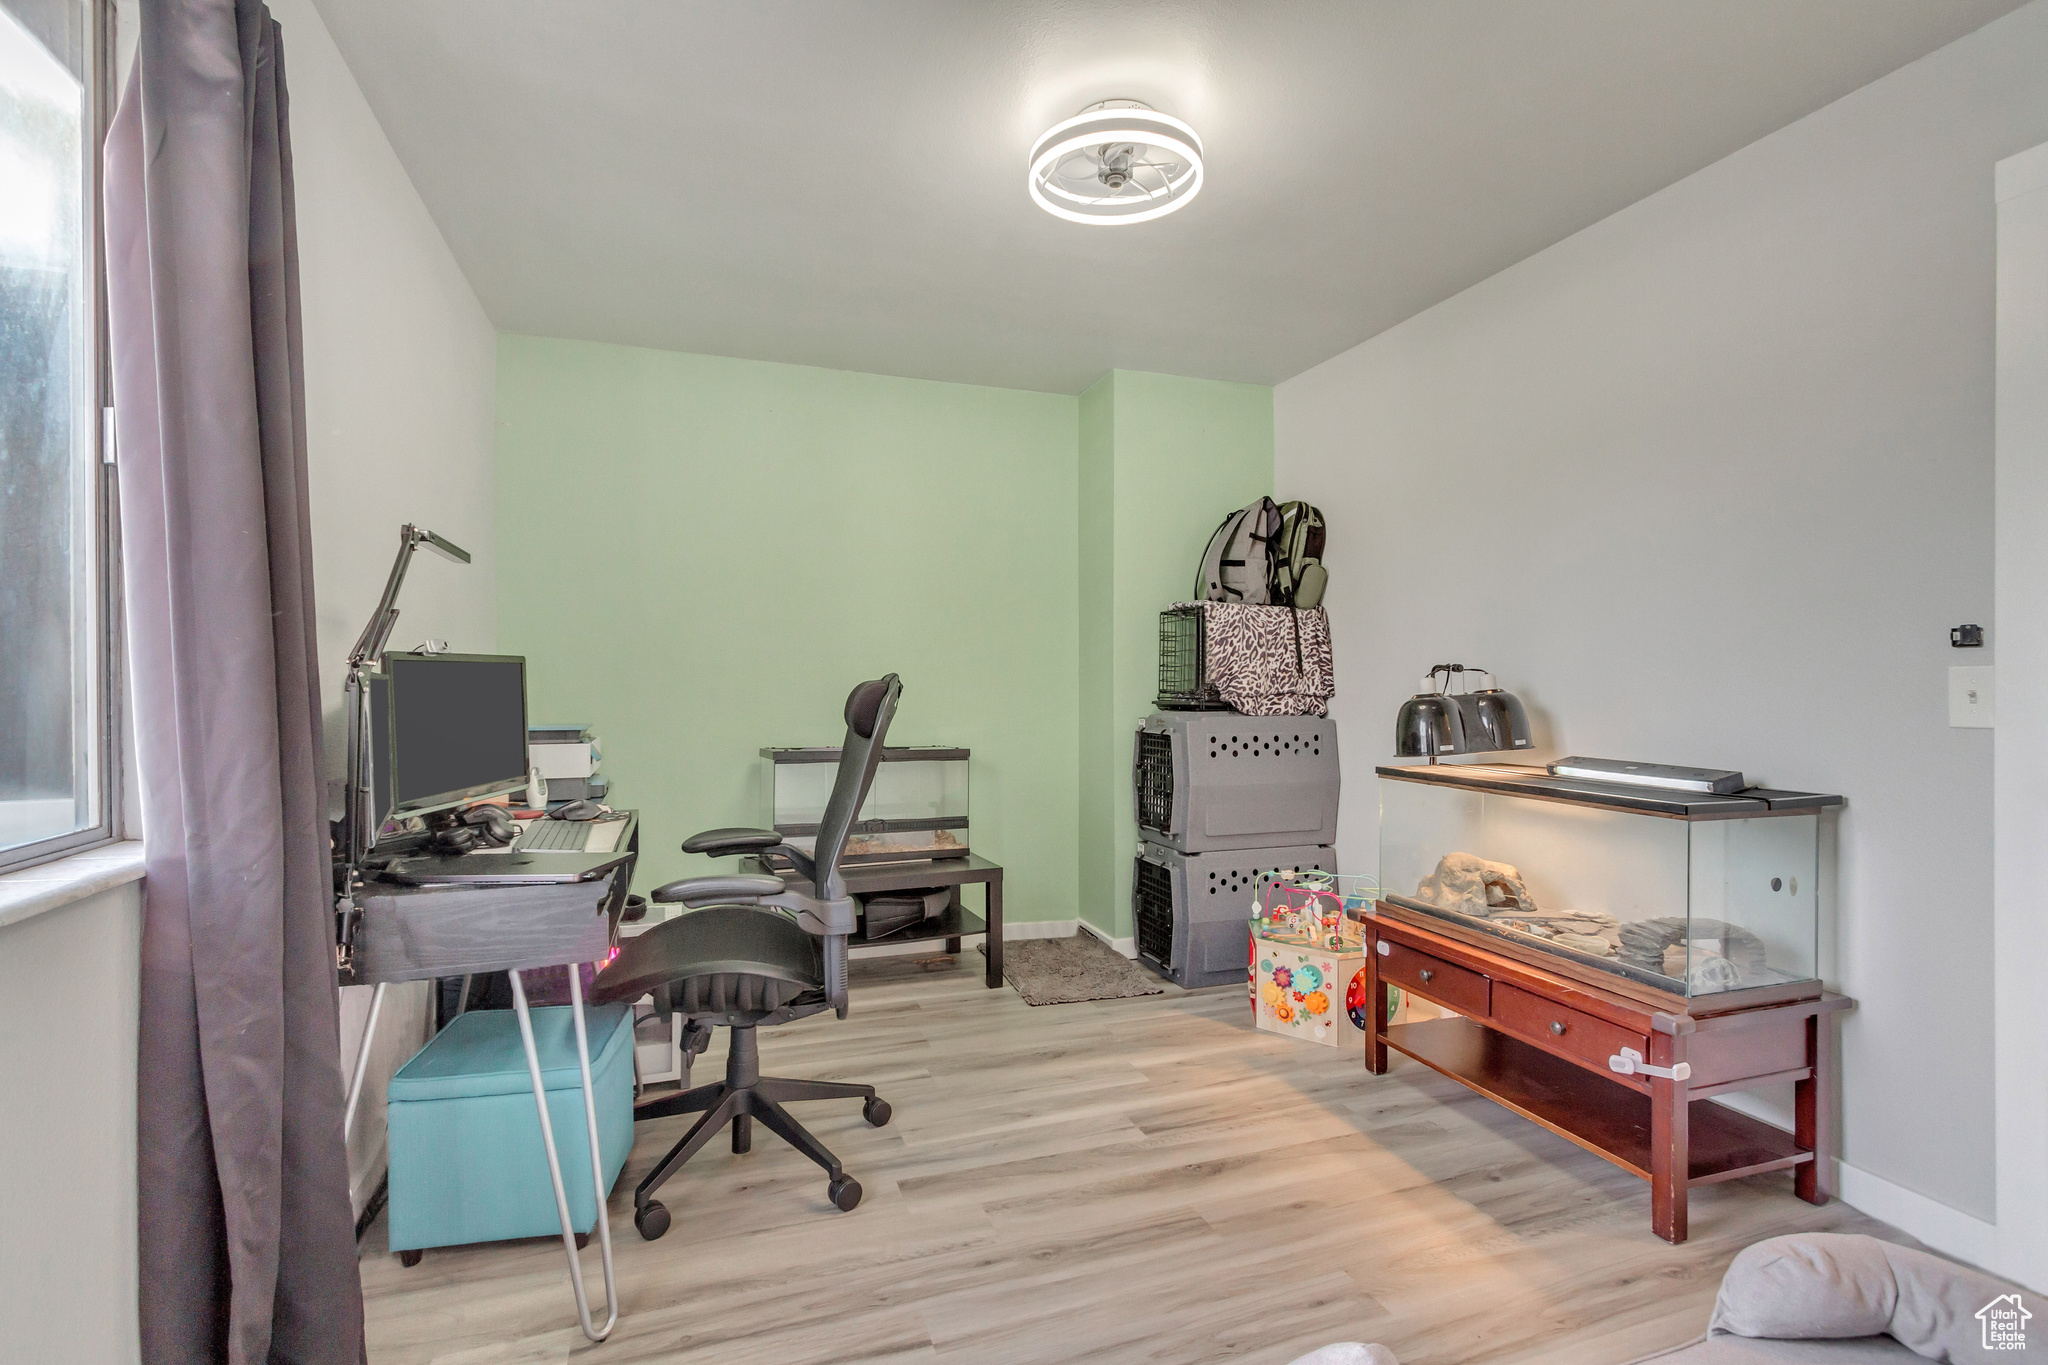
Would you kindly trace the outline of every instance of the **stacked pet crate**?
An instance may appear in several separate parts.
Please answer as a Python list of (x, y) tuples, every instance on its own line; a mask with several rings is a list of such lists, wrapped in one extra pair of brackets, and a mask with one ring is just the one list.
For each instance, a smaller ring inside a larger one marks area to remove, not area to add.
[(1209, 682), (1201, 607), (1189, 605), (1161, 614), (1160, 708), (1135, 735), (1134, 787), (1141, 846), (1135, 861), (1132, 895), (1136, 941), (1140, 959), (1184, 988), (1245, 982), (1250, 945), (1248, 921), (1259, 875), (1290, 870), (1337, 871), (1334, 849), (1340, 783), (1336, 723), (1322, 716), (1250, 716), (1229, 709)]

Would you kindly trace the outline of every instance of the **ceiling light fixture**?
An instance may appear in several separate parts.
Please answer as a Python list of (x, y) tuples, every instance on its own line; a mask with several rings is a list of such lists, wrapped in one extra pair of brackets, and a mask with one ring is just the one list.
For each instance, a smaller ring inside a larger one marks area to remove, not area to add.
[(1031, 196), (1044, 210), (1068, 221), (1094, 225), (1118, 225), (1150, 221), (1179, 209), (1196, 196), (1205, 178), (1201, 141), (1188, 124), (1134, 100), (1107, 100), (1091, 106), (1046, 130), (1031, 150), (1028, 181)]

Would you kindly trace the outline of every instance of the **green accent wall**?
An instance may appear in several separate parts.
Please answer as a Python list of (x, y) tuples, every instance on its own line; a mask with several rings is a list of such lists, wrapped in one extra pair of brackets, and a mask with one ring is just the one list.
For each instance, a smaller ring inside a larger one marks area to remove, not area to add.
[(601, 737), (615, 800), (642, 812), (640, 889), (724, 866), (679, 851), (680, 840), (704, 828), (762, 824), (769, 812), (760, 747), (839, 742), (843, 699), (855, 682), (895, 670), (906, 686), (890, 742), (969, 747), (974, 849), (1006, 866), (1006, 915), (1013, 922), (1083, 918), (1112, 938), (1130, 937), (1129, 868), (1137, 847), (1130, 781), (1132, 734), (1156, 695), (1156, 613), (1188, 595), (1202, 548), (1222, 515), (1273, 489), (1271, 388), (1115, 370), (1078, 398), (508, 334), (498, 339), (497, 494), (499, 649), (526, 655), (533, 720), (590, 723)]
[(1131, 785), (1132, 734), (1153, 708), (1157, 687), (1157, 616), (1168, 604), (1188, 600), (1207, 539), (1225, 514), (1273, 491), (1273, 401), (1270, 387), (1116, 370), (1096, 383), (1079, 400), (1082, 569), (1080, 584), (1080, 916), (1115, 939), (1131, 936), (1130, 868), (1138, 846)]
[(1112, 371), (1079, 397), (1079, 502), (1077, 513), (1080, 535), (1079, 612), (1079, 712), (1077, 769), (1079, 826), (1078, 916), (1116, 938), (1113, 904), (1117, 823), (1132, 824), (1128, 757), (1119, 753), (1120, 724), (1110, 699), (1114, 685), (1116, 514), (1114, 395), (1117, 375)]
[(760, 747), (840, 742), (844, 696), (856, 682), (895, 670), (906, 686), (890, 742), (971, 747), (972, 846), (1005, 866), (1008, 919), (1073, 919), (1078, 872), (1079, 550), (1077, 398), (580, 342), (501, 336), (498, 349), (497, 448), (500, 649), (527, 655), (532, 718), (595, 725), (617, 801), (643, 812), (639, 887), (731, 866), (679, 852), (679, 841), (702, 828), (759, 824), (767, 814)]

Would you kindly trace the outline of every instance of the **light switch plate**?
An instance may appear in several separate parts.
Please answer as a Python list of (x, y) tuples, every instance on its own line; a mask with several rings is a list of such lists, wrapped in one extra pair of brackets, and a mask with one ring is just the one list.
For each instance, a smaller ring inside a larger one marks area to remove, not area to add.
[(1957, 666), (1949, 668), (1948, 701), (1950, 726), (1965, 728), (1993, 728), (1995, 713), (1995, 679), (1993, 666)]

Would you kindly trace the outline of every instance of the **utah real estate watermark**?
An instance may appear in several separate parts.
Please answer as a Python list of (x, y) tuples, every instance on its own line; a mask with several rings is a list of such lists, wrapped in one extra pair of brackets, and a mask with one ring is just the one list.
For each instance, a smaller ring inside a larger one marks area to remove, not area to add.
[(1975, 1314), (1982, 1325), (1982, 1348), (1988, 1351), (2023, 1351), (2027, 1348), (2026, 1325), (2033, 1315), (2024, 1307), (2020, 1294), (2012, 1293), (1994, 1299)]

